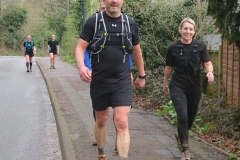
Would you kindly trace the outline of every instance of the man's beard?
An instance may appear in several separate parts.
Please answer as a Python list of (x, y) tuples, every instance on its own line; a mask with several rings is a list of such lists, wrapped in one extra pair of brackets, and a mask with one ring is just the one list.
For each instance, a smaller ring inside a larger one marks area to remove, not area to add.
[(111, 10), (111, 7), (109, 5), (108, 10), (111, 14), (116, 14), (120, 12), (120, 8), (122, 8), (118, 6), (117, 9)]

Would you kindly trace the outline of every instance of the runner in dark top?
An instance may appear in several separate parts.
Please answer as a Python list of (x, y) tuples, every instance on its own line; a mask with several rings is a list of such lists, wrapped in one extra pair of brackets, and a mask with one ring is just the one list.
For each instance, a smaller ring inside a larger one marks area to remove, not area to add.
[(30, 72), (28, 71), (32, 72), (32, 58), (34, 55), (35, 53), (36, 55), (36, 48), (34, 43), (31, 39), (31, 36), (29, 35), (28, 34), (27, 39), (28, 40), (24, 41), (22, 49), (22, 52), (26, 59), (26, 62), (27, 72)]
[[(177, 41), (170, 44), (168, 50), (165, 69), (164, 74), (164, 81), (163, 90), (166, 94), (170, 93), (171, 98), (177, 113), (178, 121), (177, 133), (174, 134), (178, 142), (178, 147), (183, 153), (182, 160), (190, 160), (190, 154), (188, 142), (188, 132), (191, 128), (197, 112), (198, 107), (201, 97), (202, 90), (200, 73), (200, 69), (202, 62), (204, 66), (206, 71), (206, 76), (209, 82), (214, 81), (213, 68), (207, 49), (204, 43), (196, 39), (192, 39), (195, 33), (195, 23), (191, 18), (186, 18), (181, 21), (179, 28), (179, 31), (181, 35), (181, 40), (177, 40)], [(170, 77), (172, 73), (172, 78), (168, 89), (168, 80)]]
[[(127, 159), (130, 141), (130, 137), (128, 127), (128, 118), (132, 101), (132, 85), (130, 75), (129, 61), (128, 54), (132, 53), (133, 59), (138, 70), (139, 76), (136, 80), (135, 85), (136, 88), (142, 88), (145, 84), (145, 74), (143, 61), (138, 33), (138, 29), (136, 23), (133, 19), (128, 17), (129, 25), (126, 20), (126, 15), (121, 14), (121, 7), (123, 3), (123, 0), (117, 0), (113, 1), (109, 0), (102, 0), (106, 7), (106, 11), (99, 14), (100, 18), (97, 22), (97, 31), (95, 35), (96, 14), (90, 17), (86, 22), (79, 39), (76, 49), (76, 61), (77, 61), (81, 79), (86, 82), (91, 82), (90, 89), (90, 93), (93, 105), (93, 108), (96, 112), (96, 120), (94, 130), (96, 140), (99, 154), (97, 159), (106, 159), (106, 155), (104, 150), (106, 135), (106, 125), (109, 115), (109, 106), (113, 107), (114, 111), (114, 122), (118, 132), (117, 137), (117, 148), (120, 159)], [(91, 51), (96, 54), (92, 54), (92, 73), (84, 64), (84, 52), (91, 41)], [(106, 41), (101, 44), (97, 42), (100, 37), (104, 36)], [(124, 37), (121, 33), (124, 28)], [(130, 32), (126, 29), (130, 28)], [(105, 27), (107, 29), (103, 31)]]
[[(90, 50), (89, 47), (85, 50), (84, 57), (84, 63), (87, 68), (91, 71), (92, 71), (91, 62), (92, 55)], [(98, 13), (102, 11), (105, 11), (106, 8), (104, 3), (101, 0), (99, 8), (99, 12), (95, 12)], [(129, 66), (131, 70), (132, 68), (132, 56), (133, 55), (129, 54)], [(95, 111), (93, 108), (93, 114), (95, 122), (96, 120)], [(91, 144), (94, 146), (97, 146), (97, 143), (95, 141)], [(116, 144), (117, 144), (115, 140), (115, 151), (117, 151), (117, 147)], [(133, 83), (133, 77), (131, 72), (131, 80)], [(113, 122), (114, 120), (114, 114), (113, 116)], [(117, 134), (117, 129), (116, 131), (116, 136)]]
[(50, 64), (50, 69), (55, 69), (55, 66), (56, 56), (59, 52), (59, 42), (55, 39), (55, 35), (52, 35), (51, 38), (52, 39), (48, 41), (48, 49), (50, 56), (50, 60), (51, 66)]

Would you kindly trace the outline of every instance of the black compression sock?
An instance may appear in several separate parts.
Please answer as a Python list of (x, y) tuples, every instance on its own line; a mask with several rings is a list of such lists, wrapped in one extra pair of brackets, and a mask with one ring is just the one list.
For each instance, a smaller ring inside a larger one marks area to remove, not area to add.
[(29, 67), (29, 62), (26, 62), (26, 65), (28, 69)]
[(101, 154), (105, 154), (104, 147), (102, 148), (98, 148), (98, 153)]
[(32, 62), (30, 62), (30, 68), (32, 68)]

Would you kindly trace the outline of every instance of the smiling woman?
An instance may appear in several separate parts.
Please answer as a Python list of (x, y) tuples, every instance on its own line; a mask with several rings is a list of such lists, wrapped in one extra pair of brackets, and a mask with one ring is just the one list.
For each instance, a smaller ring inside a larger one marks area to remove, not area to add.
[(195, 23), (192, 19), (188, 18), (185, 18), (180, 24), (179, 28), (179, 32), (181, 35), (181, 42), (185, 44), (190, 44), (192, 41), (192, 39), (195, 33), (196, 28), (195, 27)]
[[(189, 135), (188, 132), (191, 128), (197, 112), (199, 103), (201, 98), (202, 90), (201, 82), (200, 67), (202, 62), (207, 72), (206, 76), (211, 83), (214, 79), (213, 72), (213, 68), (208, 51), (204, 43), (196, 39), (192, 39), (195, 33), (195, 22), (190, 18), (186, 18), (182, 20), (179, 26), (179, 31), (181, 35), (181, 39), (171, 43), (168, 48), (168, 51), (166, 59), (166, 64), (164, 72), (164, 81), (163, 90), (166, 94), (170, 94), (170, 98), (171, 98), (177, 113), (178, 124), (177, 128), (178, 132), (175, 135), (177, 143), (179, 150), (183, 152), (182, 160), (190, 160), (190, 154), (188, 140)], [(168, 80), (172, 74), (172, 78), (168, 89)]]

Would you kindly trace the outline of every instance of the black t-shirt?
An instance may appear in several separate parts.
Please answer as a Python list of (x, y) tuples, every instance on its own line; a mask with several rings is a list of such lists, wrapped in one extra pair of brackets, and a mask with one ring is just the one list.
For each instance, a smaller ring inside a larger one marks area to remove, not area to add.
[[(192, 76), (189, 72), (185, 71), (182, 73), (174, 72), (172, 75), (172, 77), (169, 88), (172, 89), (178, 87), (186, 91), (197, 89), (201, 89), (201, 77), (200, 75), (197, 77), (196, 78)], [(196, 45), (198, 46), (198, 56), (200, 60), (202, 63), (211, 61), (210, 58), (210, 57), (205, 44), (202, 41), (196, 40), (197, 41)], [(169, 45), (168, 50), (166, 61), (166, 65), (174, 67), (175, 58), (177, 57), (177, 46), (176, 42), (174, 42)], [(192, 52), (193, 40), (191, 44), (184, 44), (180, 42), (186, 54), (193, 54)]]
[(57, 47), (55, 46), (59, 45), (59, 42), (56, 40), (52, 41), (54, 40), (50, 40), (49, 39), (48, 44), (50, 47), (50, 51), (57, 51)]
[(25, 52), (28, 53), (33, 53), (33, 48), (35, 45), (33, 41), (24, 41), (23, 45), (25, 48)]
[[(125, 54), (121, 46), (122, 42), (120, 38), (120, 43), (117, 47), (115, 43), (113, 47), (106, 47), (98, 54), (93, 54), (91, 64), (92, 62), (92, 79), (91, 83), (96, 85), (107, 86), (114, 84), (122, 84), (131, 83), (129, 63), (129, 58), (126, 54), (125, 63), (123, 61)], [(122, 33), (122, 21), (121, 16), (117, 18), (113, 18), (108, 16), (104, 11), (103, 13), (103, 17), (106, 25), (106, 29), (108, 33)], [(95, 28), (96, 15), (94, 14), (87, 20), (81, 33), (80, 38), (88, 42), (90, 42), (94, 36)], [(138, 29), (136, 23), (133, 19), (129, 17), (130, 29), (132, 33), (132, 42), (133, 46), (139, 44), (140, 42), (138, 34)], [(106, 40), (105, 46), (111, 46), (114, 41), (111, 37)]]

